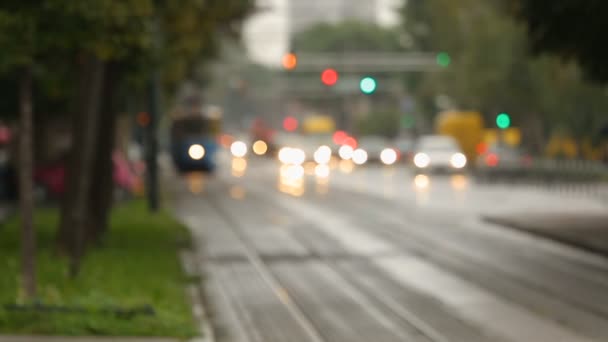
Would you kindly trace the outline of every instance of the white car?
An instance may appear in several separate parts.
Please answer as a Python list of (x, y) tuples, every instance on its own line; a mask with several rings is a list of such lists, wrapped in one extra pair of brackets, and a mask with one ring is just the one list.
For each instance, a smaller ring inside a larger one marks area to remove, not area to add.
[(420, 171), (425, 170), (433, 171), (437, 170), (452, 171), (459, 171), (465, 168), (467, 164), (467, 159), (456, 141), (451, 137), (439, 135), (422, 136), (418, 141), (415, 150), (413, 161), (415, 168)]

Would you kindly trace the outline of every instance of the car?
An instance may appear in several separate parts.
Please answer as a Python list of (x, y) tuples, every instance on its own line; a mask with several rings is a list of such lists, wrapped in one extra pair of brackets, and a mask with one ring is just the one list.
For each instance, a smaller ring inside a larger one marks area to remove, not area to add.
[(529, 166), (532, 162), (532, 158), (519, 149), (505, 145), (494, 144), (489, 147), (481, 154), (479, 156), (477, 160), (477, 167), (482, 168), (516, 168)]
[(416, 144), (413, 165), (417, 171), (446, 171), (448, 172), (461, 171), (467, 166), (467, 159), (455, 139), (451, 137), (443, 135), (429, 135), (420, 137)]

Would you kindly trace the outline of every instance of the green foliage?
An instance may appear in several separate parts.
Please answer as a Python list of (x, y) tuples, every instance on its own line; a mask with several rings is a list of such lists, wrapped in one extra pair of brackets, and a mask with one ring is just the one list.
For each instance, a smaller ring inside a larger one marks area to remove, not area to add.
[(218, 35), (223, 32), (234, 35), (238, 33), (238, 25), (253, 8), (254, 0), (214, 0), (210, 1), (190, 0), (159, 1), (149, 0), (127, 0), (115, 1), (99, 0), (83, 1), (61, 0), (25, 1), (7, 0), (0, 5), (0, 51), (0, 79), (3, 74), (14, 77), (13, 71), (21, 65), (32, 64), (34, 68), (36, 83), (41, 83), (39, 98), (65, 98), (66, 105), (61, 111), (66, 111), (69, 98), (75, 96), (75, 92), (70, 92), (75, 85), (77, 67), (83, 54), (92, 54), (106, 62), (112, 62), (120, 67), (121, 87), (142, 90), (153, 67), (160, 67), (167, 90), (170, 94), (181, 81), (191, 76), (198, 66), (216, 56)]
[(604, 0), (588, 0), (584, 1), (574, 0), (521, 0), (513, 2), (519, 6), (513, 6), (515, 14), (526, 23), (529, 33), (530, 43), (536, 53), (548, 52), (579, 62), (588, 78), (603, 84), (608, 83), (608, 67), (606, 63), (608, 56), (608, 47), (605, 43), (608, 26), (608, 3)]
[(397, 52), (405, 49), (400, 38), (400, 33), (396, 30), (383, 28), (374, 24), (355, 21), (347, 21), (336, 24), (319, 24), (309, 29), (295, 35), (292, 42), (292, 49), (297, 52), (317, 52), (322, 53), (358, 51), (371, 52), (377, 51), (388, 52)]
[[(567, 64), (554, 57), (531, 57), (528, 52), (529, 43), (525, 25), (513, 19), (509, 12), (511, 7), (498, 0), (480, 2), (472, 0), (453, 1), (447, 0), (410, 0), (403, 10), (404, 26), (412, 38), (415, 48), (429, 52), (446, 51), (451, 57), (451, 65), (442, 72), (420, 75), (410, 84), (418, 99), (417, 103), (431, 103), (438, 94), (448, 95), (456, 108), (467, 110), (480, 110), (484, 115), (490, 126), (499, 112), (510, 112), (514, 125), (526, 129), (531, 127), (531, 122), (539, 122), (546, 134), (557, 129), (566, 129), (568, 133), (577, 137), (587, 137), (595, 134), (600, 122), (605, 116), (607, 97), (602, 88), (585, 83), (578, 67), (572, 64)], [(439, 109), (429, 107), (429, 117)]]
[[(106, 306), (134, 307), (147, 304), (152, 305), (156, 312), (155, 316), (137, 316), (127, 319), (101, 313), (83, 314), (57, 313), (11, 313), (0, 306), (0, 334), (102, 335), (123, 336), (171, 336), (187, 338), (196, 334), (190, 307), (186, 300), (185, 286), (186, 279), (182, 273), (177, 256), (178, 242), (188, 236), (187, 231), (165, 212), (155, 215), (149, 214), (143, 202), (138, 201), (123, 205), (116, 209), (111, 220), (112, 229), (103, 248), (92, 251), (86, 258), (82, 276), (72, 281), (66, 279), (67, 264), (53, 254), (54, 229), (58, 218), (56, 210), (40, 210), (35, 219), (40, 249), (38, 257), (40, 298), (44, 304), (80, 306), (93, 310)], [(21, 302), (22, 295), (18, 290), (19, 255), (18, 250), (19, 243), (18, 222), (12, 222), (0, 228), (0, 304)]]

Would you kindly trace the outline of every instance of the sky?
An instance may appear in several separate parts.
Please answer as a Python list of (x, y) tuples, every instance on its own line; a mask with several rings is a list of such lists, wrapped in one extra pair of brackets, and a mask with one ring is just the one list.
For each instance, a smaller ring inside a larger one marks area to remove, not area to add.
[[(270, 66), (279, 66), (281, 58), (287, 49), (288, 43), (288, 18), (287, 3), (290, 1), (307, 1), (305, 0), (258, 0), (259, 5), (270, 8), (269, 9), (253, 16), (246, 21), (244, 27), (244, 40), (250, 58), (256, 62)], [(404, 0), (377, 0), (378, 5), (377, 12), (378, 12), (377, 19), (379, 24), (383, 26), (390, 26), (397, 25), (399, 21), (398, 16), (392, 9), (399, 5)]]

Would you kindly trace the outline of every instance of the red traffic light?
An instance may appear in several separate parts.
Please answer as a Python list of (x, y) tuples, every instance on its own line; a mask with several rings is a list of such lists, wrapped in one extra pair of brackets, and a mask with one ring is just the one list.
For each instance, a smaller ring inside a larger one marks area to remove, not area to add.
[(338, 80), (339, 77), (337, 71), (333, 69), (329, 68), (324, 70), (321, 75), (321, 82), (327, 86), (332, 86), (336, 84)]
[(290, 117), (286, 117), (283, 121), (283, 128), (287, 131), (291, 132), (296, 130), (298, 126), (298, 122), (296, 118), (292, 117), (288, 116)]

